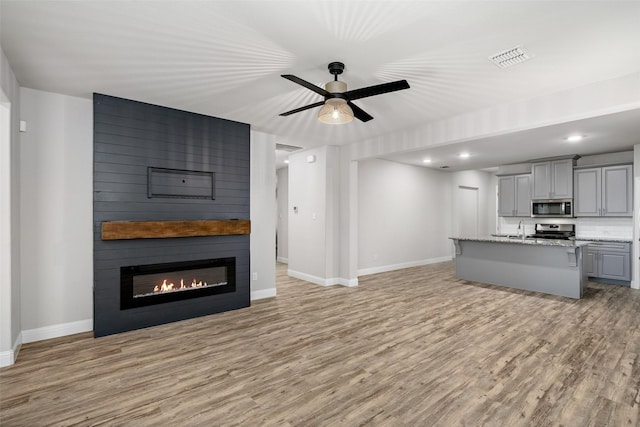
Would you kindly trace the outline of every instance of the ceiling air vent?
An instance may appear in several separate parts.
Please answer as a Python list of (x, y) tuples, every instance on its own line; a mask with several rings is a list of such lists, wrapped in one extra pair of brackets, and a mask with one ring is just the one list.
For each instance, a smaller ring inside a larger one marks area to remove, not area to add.
[(521, 46), (517, 46), (513, 48), (499, 53), (491, 56), (488, 58), (496, 65), (501, 68), (507, 68), (533, 58), (533, 55), (528, 52)]
[(282, 144), (280, 143), (276, 143), (276, 150), (291, 152), (296, 151), (302, 149), (302, 147), (295, 146), (291, 145)]

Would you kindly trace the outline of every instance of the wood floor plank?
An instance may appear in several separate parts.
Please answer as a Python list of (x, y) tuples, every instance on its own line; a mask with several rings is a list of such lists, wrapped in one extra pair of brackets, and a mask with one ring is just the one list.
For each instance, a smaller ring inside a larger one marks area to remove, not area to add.
[(278, 297), (255, 302), (248, 308), (97, 339), (82, 334), (23, 345), (16, 365), (0, 369), (0, 426), (155, 426), (159, 425), (318, 426), (428, 426), (640, 425), (640, 291), (591, 282), (583, 299), (575, 300), (454, 279), (454, 263), (444, 263), (361, 277), (357, 288), (317, 286), (286, 276), (286, 265), (277, 265)]

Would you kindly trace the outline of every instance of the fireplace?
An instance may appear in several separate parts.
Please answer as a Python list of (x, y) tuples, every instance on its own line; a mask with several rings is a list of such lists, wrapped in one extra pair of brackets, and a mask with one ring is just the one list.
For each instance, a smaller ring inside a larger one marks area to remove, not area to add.
[(122, 310), (206, 296), (232, 292), (236, 291), (235, 276), (235, 257), (143, 265), (120, 267), (120, 306)]
[(98, 337), (249, 307), (250, 297), (250, 125), (99, 94), (94, 94), (94, 317), (94, 336)]

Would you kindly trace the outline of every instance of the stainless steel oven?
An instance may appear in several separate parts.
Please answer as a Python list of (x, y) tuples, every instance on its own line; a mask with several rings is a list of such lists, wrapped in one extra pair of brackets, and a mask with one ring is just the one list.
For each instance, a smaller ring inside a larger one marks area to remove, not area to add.
[(531, 217), (573, 217), (573, 199), (546, 199), (542, 200), (539, 199), (531, 201)]

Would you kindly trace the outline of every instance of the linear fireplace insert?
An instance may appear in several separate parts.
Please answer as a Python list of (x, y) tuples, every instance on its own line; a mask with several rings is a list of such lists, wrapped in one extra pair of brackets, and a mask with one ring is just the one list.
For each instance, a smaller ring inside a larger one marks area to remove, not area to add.
[(121, 267), (120, 272), (121, 285), (120, 306), (122, 310), (206, 296), (231, 292), (235, 292), (236, 287), (235, 278), (235, 257), (225, 258), (131, 266)]

